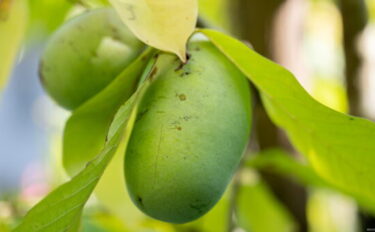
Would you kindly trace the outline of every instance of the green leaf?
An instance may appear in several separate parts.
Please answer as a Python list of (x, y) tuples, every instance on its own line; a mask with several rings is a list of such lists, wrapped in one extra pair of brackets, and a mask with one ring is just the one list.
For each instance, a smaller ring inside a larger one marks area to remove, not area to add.
[(282, 231), (289, 232), (296, 231), (296, 226), (294, 220), (287, 210), (274, 196), (262, 180), (257, 178), (254, 173), (247, 173), (245, 169), (242, 174), (243, 174), (244, 183), (238, 191), (237, 199), (236, 203), (238, 223), (241, 227), (247, 231), (263, 232), (276, 231)]
[(184, 62), (186, 61), (186, 44), (188, 39), (194, 30), (198, 15), (198, 0), (113, 0), (109, 0), (116, 10), (120, 17), (133, 33), (143, 42), (151, 46), (161, 50), (174, 53)]
[[(302, 163), (292, 157), (284, 151), (280, 149), (268, 149), (254, 155), (251, 159), (246, 162), (247, 167), (258, 169), (289, 177), (305, 185), (314, 188), (309, 188), (309, 197), (307, 206), (308, 210), (307, 211), (310, 229), (310, 231), (318, 232), (347, 231), (355, 231), (356, 211), (356, 205), (350, 197), (350, 199), (343, 195), (339, 194), (334, 186), (330, 185), (318, 176), (311, 167), (307, 164)], [(340, 213), (337, 213), (338, 206), (340, 209)]]
[(375, 124), (368, 120), (351, 116), (337, 112), (315, 101), (301, 86), (292, 74), (282, 67), (261, 56), (239, 41), (219, 32), (208, 30), (200, 30), (252, 81), (261, 93), (262, 99), (268, 113), (274, 122), (286, 131), (292, 142), (300, 152), (307, 156), (310, 163), (317, 173), (329, 183), (341, 189), (345, 190), (375, 212)]
[(26, 0), (4, 0), (0, 2), (0, 91), (1, 91), (7, 80), (11, 72), (15, 60), (21, 44), (27, 25), (28, 9)]
[(97, 157), (88, 163), (85, 168), (68, 182), (64, 184), (52, 192), (28, 212), (19, 225), (14, 231), (37, 232), (54, 232), (77, 231), (77, 218), (81, 215), (83, 208), (93, 191), (108, 164), (115, 153), (122, 139), (123, 131), (132, 115), (134, 116), (137, 103), (149, 85), (149, 81), (147, 81), (139, 89), (118, 111), (111, 125), (108, 135), (108, 140), (103, 149)]
[(116, 112), (123, 102), (127, 100), (129, 96), (134, 90), (153, 52), (152, 48), (147, 50), (127, 68), (113, 81), (105, 89), (75, 110), (67, 122), (65, 128), (63, 146), (63, 160), (64, 166), (68, 172), (72, 176), (84, 168), (85, 164), (96, 156), (100, 150), (104, 147), (110, 125)]
[(284, 151), (280, 149), (268, 149), (258, 153), (252, 158), (246, 162), (247, 166), (252, 168), (266, 170), (292, 178), (301, 183), (307, 186), (310, 186), (334, 188), (316, 174), (314, 170), (307, 164), (303, 164)]
[(347, 190), (338, 188), (338, 187), (329, 183), (319, 176), (312, 168), (309, 164), (303, 163), (294, 158), (289, 154), (282, 150), (274, 148), (265, 150), (258, 153), (246, 162), (246, 166), (253, 169), (262, 170), (285, 176), (290, 178), (306, 186), (311, 187), (312, 192), (322, 191), (329, 192), (333, 195), (335, 194), (339, 196), (338, 191), (345, 195), (349, 195), (348, 194)]

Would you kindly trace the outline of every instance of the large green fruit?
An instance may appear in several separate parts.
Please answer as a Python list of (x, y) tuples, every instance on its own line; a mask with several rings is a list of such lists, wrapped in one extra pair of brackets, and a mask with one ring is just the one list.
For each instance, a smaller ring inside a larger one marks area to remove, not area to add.
[(238, 165), (249, 138), (251, 115), (249, 86), (245, 78), (231, 62), (210, 43), (206, 41), (190, 42), (188, 51), (190, 58), (187, 64), (183, 65), (177, 59), (173, 59), (168, 68), (164, 71), (157, 70), (156, 78), (143, 98), (140, 104), (138, 113), (127, 149), (125, 163), (125, 176), (129, 192), (134, 203), (145, 213), (157, 219), (174, 223), (183, 223), (194, 220), (209, 211), (220, 198), (233, 175)]
[(40, 72), (40, 77), (45, 88), (52, 98), (60, 105), (68, 109), (75, 109), (105, 87), (130, 63), (138, 56), (145, 46), (137, 39), (122, 22), (113, 9), (104, 9), (92, 10), (70, 20), (53, 34), (46, 47), (41, 61)]

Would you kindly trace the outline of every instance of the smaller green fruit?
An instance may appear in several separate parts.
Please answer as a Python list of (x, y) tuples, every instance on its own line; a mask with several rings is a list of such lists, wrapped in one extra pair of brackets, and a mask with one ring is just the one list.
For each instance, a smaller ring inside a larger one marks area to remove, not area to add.
[(122, 22), (113, 9), (103, 9), (93, 10), (71, 19), (54, 33), (48, 43), (41, 60), (40, 69), (40, 76), (44, 87), (52, 98), (60, 105), (68, 109), (73, 110), (102, 90), (128, 65), (138, 56), (145, 46), (137, 39)]

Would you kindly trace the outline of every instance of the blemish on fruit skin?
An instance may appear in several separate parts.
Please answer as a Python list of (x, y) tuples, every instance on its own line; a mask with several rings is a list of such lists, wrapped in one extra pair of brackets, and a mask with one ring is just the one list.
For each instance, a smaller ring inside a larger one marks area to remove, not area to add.
[(192, 117), (193, 116), (186, 115), (180, 118), (183, 119), (185, 121), (189, 121)]
[(178, 126), (176, 126), (176, 129), (180, 131), (182, 130), (182, 127)]
[(144, 208), (143, 201), (142, 197), (138, 196), (137, 195), (137, 200), (142, 208)]
[(147, 55), (145, 55), (141, 57), (142, 62), (143, 61), (147, 61), (148, 58)]
[(354, 118), (350, 117), (349, 120), (354, 121), (352, 120), (356, 120)]
[(189, 71), (184, 71), (186, 72), (182, 72), (180, 75), (180, 77), (182, 77), (187, 76), (191, 74)]
[(186, 96), (185, 94), (179, 94), (178, 96), (180, 100), (181, 101), (185, 101), (187, 97)]
[(173, 125), (179, 125), (180, 123), (181, 122), (177, 120), (175, 121), (174, 121), (170, 124)]
[(193, 209), (198, 211), (198, 213), (203, 213), (205, 208), (207, 207), (207, 204), (203, 203), (200, 203), (198, 199), (197, 202), (189, 204), (189, 206)]
[(121, 41), (122, 40), (118, 29), (115, 27), (113, 26), (109, 29), (113, 32), (112, 33), (111, 37), (115, 40)]
[(145, 109), (142, 111), (137, 115), (136, 122), (142, 119), (145, 114), (149, 111), (149, 109)]
[(152, 70), (150, 74), (150, 77), (149, 77), (151, 80), (154, 79), (155, 75), (157, 74), (158, 68), (155, 66)]
[(121, 41), (121, 39), (120, 35), (117, 34), (113, 34), (112, 36), (111, 34), (111, 38), (116, 41)]
[(77, 54), (81, 54), (81, 51), (78, 49), (73, 41), (69, 41), (68, 44)]

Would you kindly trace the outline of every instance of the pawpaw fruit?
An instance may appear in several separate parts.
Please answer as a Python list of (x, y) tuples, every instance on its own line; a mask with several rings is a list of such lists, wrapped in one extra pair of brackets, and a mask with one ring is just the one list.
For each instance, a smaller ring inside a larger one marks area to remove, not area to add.
[[(188, 49), (189, 59), (187, 63), (183, 64), (177, 59), (170, 58), (165, 60), (172, 61), (164, 71), (154, 70), (155, 75), (154, 80), (140, 102), (132, 133), (127, 148), (125, 160), (125, 177), (128, 191), (133, 201), (140, 210), (153, 218), (172, 223), (185, 223), (198, 218), (210, 210), (221, 197), (236, 170), (248, 141), (251, 124), (251, 102), (249, 85), (244, 75), (215, 47), (210, 42), (201, 40), (189, 43)], [(173, 55), (163, 54), (171, 57)]]
[(51, 97), (60, 105), (67, 109), (71, 110), (75, 109), (104, 88), (141, 53), (145, 45), (138, 40), (122, 22), (113, 9), (107, 8), (103, 8), (89, 11), (69, 20), (52, 35), (46, 46), (40, 62), (40, 76), (42, 84)]

